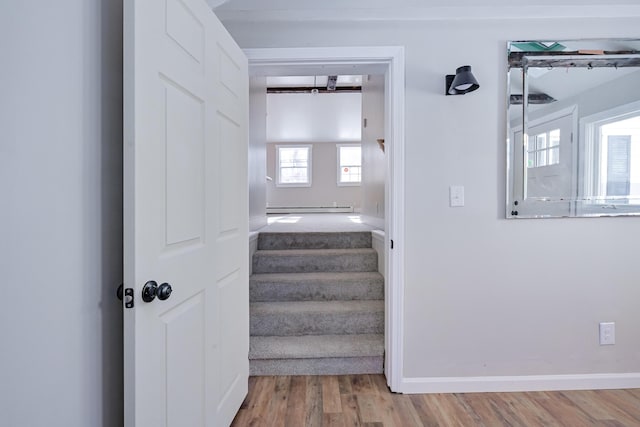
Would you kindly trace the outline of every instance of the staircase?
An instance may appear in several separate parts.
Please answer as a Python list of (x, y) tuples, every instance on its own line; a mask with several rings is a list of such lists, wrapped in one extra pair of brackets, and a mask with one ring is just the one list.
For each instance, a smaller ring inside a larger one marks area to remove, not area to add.
[(383, 373), (384, 341), (384, 278), (378, 273), (377, 252), (371, 248), (371, 232), (313, 232), (309, 233), (260, 233), (258, 237), (258, 249), (253, 258), (253, 274), (250, 278), (250, 375), (326, 375)]

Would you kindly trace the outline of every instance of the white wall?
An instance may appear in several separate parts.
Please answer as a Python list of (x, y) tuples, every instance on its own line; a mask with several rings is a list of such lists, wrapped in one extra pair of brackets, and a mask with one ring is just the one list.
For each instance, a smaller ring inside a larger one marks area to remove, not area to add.
[(268, 143), (266, 156), (267, 162), (267, 174), (274, 180), (267, 182), (267, 200), (268, 206), (277, 207), (332, 207), (334, 202), (339, 206), (352, 206), (359, 210), (361, 205), (361, 186), (337, 186), (337, 148), (336, 143), (321, 142), (312, 144), (312, 150), (312, 187), (276, 187), (276, 145), (296, 145), (294, 144), (282, 144)]
[(266, 77), (251, 77), (249, 82), (250, 92), (249, 105), (250, 103), (249, 121), (250, 125), (249, 134), (249, 160), (248, 169), (249, 175), (248, 179), (249, 185), (249, 209), (250, 231), (255, 231), (262, 227), (267, 225), (266, 210), (266, 119), (267, 112), (266, 101), (267, 96), (266, 91)]
[(37, 2), (3, 1), (0, 7), (0, 38), (2, 95), (0, 99), (0, 195), (0, 270), (2, 274), (2, 307), (0, 314), (0, 423), (5, 427), (73, 426), (122, 426), (122, 308), (114, 293), (122, 280), (122, 46), (122, 2), (109, 0), (66, 0), (59, 2)]
[(385, 229), (385, 185), (386, 163), (385, 153), (381, 149), (377, 141), (379, 139), (384, 139), (384, 75), (370, 75), (363, 78), (362, 91), (362, 115), (363, 119), (362, 136), (362, 156), (363, 160), (362, 179), (362, 213), (363, 221), (383, 230)]
[(325, 93), (313, 94), (307, 93), (267, 94), (267, 142), (295, 142), (299, 143), (328, 141), (359, 142), (361, 138), (361, 93), (342, 92), (340, 93)]
[[(536, 220), (504, 220), (505, 195), (506, 81), (506, 40), (515, 39), (637, 37), (637, 18), (522, 19), (416, 21), (399, 23), (369, 22), (230, 22), (226, 25), (242, 47), (404, 45), (406, 50), (406, 189), (404, 215), (406, 231), (404, 270), (405, 280), (404, 376), (416, 378), (549, 374), (579, 374), (640, 372), (640, 287), (637, 282), (640, 266), (637, 260), (640, 218), (592, 218)], [(457, 66), (471, 64), (481, 86), (478, 91), (462, 96), (444, 96), (444, 76), (454, 72)], [(616, 346), (598, 346), (598, 321), (617, 322)], [(450, 184), (465, 185), (465, 208), (448, 208), (448, 190)]]

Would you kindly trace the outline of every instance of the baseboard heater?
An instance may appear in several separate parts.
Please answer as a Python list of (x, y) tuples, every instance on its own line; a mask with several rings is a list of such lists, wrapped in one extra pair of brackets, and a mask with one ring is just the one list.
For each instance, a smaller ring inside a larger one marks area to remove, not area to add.
[(304, 213), (353, 213), (355, 209), (351, 206), (341, 206), (321, 207), (323, 206), (315, 207), (275, 207), (271, 206), (266, 208), (266, 214), (281, 214)]

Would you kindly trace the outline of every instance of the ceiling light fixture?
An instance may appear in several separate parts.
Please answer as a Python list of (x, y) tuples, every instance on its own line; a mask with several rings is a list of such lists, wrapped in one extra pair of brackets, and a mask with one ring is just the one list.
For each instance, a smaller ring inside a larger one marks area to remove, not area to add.
[(467, 66), (462, 66), (456, 69), (456, 75), (446, 75), (445, 95), (463, 95), (469, 92), (471, 92), (479, 88), (479, 85), (476, 79), (471, 72), (471, 66), (465, 65)]

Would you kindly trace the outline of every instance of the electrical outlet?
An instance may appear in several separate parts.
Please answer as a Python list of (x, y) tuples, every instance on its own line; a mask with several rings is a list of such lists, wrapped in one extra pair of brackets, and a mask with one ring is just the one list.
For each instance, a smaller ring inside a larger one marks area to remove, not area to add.
[(600, 345), (615, 345), (615, 322), (601, 322), (599, 325), (599, 339)]

